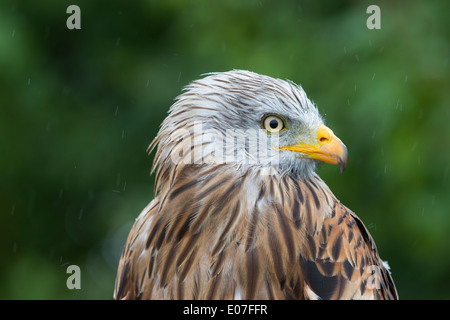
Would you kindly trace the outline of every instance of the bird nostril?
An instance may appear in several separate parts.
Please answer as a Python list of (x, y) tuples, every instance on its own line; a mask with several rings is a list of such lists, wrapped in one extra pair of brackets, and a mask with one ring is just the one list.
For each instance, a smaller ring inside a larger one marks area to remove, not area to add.
[(333, 139), (333, 132), (327, 127), (323, 125), (320, 125), (317, 132), (317, 143), (321, 146), (330, 143)]

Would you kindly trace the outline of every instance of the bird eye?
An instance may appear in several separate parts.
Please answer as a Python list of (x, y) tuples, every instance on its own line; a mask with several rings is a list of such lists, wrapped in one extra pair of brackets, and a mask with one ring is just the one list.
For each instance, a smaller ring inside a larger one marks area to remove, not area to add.
[(268, 133), (273, 134), (279, 133), (285, 130), (286, 126), (284, 120), (277, 116), (273, 115), (268, 115), (263, 118), (262, 123), (262, 128), (266, 130)]

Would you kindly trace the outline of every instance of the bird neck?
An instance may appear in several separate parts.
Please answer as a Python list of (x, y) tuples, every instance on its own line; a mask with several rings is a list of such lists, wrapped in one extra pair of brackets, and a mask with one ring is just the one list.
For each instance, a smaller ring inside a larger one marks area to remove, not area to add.
[(218, 166), (192, 165), (182, 167), (160, 168), (157, 172), (155, 186), (162, 206), (166, 201), (176, 200), (181, 197), (187, 202), (199, 201), (199, 205), (209, 207), (204, 211), (216, 216), (218, 212), (231, 212), (236, 206), (240, 206), (240, 214), (242, 218), (251, 219), (256, 211), (264, 213), (269, 212), (276, 207), (281, 209), (283, 213), (297, 225), (301, 225), (311, 232), (318, 232), (325, 218), (331, 215), (333, 207), (337, 200), (331, 191), (319, 176), (315, 173), (308, 177), (302, 177), (273, 171), (262, 168), (255, 168), (251, 170), (241, 171), (232, 166), (223, 164)]

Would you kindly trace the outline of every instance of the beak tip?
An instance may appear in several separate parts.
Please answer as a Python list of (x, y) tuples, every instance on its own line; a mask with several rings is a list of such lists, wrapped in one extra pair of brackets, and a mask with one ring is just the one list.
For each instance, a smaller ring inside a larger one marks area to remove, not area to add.
[(346, 167), (346, 163), (342, 162), (340, 164), (340, 172), (342, 176), (345, 171)]
[(348, 153), (347, 149), (345, 145), (343, 145), (344, 153), (343, 151), (343, 156), (339, 161), (341, 175), (343, 174), (347, 166), (348, 160)]

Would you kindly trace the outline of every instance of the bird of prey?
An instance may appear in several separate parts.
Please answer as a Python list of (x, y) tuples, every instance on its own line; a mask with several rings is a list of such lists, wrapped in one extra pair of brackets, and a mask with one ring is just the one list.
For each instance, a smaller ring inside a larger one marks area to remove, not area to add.
[(302, 87), (291, 82), (242, 70), (233, 70), (228, 72), (210, 73), (186, 86), (184, 91), (175, 101), (149, 149), (157, 148), (152, 171), (156, 171), (154, 198), (136, 219), (123, 249), (119, 265), (114, 294), (114, 299), (399, 299), (387, 264), (380, 259), (374, 240), (360, 219), (339, 201), (315, 171), (318, 161), (339, 165), (342, 173), (347, 165), (347, 148), (325, 124), (317, 108), (308, 98)]

